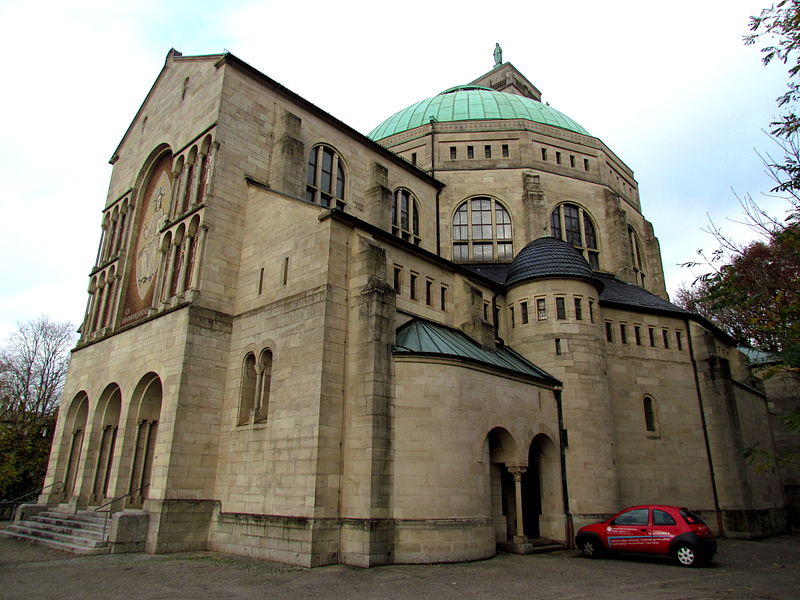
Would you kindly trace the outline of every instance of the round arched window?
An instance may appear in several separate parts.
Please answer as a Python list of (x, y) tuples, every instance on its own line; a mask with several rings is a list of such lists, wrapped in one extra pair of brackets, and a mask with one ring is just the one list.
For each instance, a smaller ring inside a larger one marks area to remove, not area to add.
[(640, 242), (637, 234), (633, 228), (629, 226), (628, 228), (628, 232), (632, 265), (636, 284), (645, 287), (645, 279), (646, 279), (644, 267), (643, 255)]
[(392, 213), (392, 233), (416, 245), (420, 245), (420, 220), (418, 204), (413, 194), (408, 190), (400, 187), (393, 196), (391, 211)]
[(312, 149), (309, 155), (307, 177), (306, 200), (327, 207), (344, 209), (345, 174), (340, 157), (332, 148), (324, 145), (318, 145)]
[(572, 245), (583, 254), (592, 269), (599, 270), (599, 252), (595, 227), (589, 214), (580, 206), (570, 203), (564, 203), (555, 207), (551, 215), (550, 225), (552, 237), (564, 240)]
[(508, 261), (513, 259), (512, 225), (509, 212), (499, 201), (488, 197), (476, 197), (462, 203), (456, 210), (453, 217), (453, 260), (460, 262), (473, 261), (477, 262)]

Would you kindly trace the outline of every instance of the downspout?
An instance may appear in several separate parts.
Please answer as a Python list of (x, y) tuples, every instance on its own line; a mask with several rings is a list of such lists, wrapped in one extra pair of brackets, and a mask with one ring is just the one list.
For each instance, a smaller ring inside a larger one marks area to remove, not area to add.
[(553, 391), (557, 406), (557, 410), (559, 433), (560, 463), (562, 490), (563, 509), (566, 520), (566, 538), (567, 547), (573, 548), (574, 527), (573, 520), (569, 506), (569, 498), (566, 465), (566, 451), (567, 443), (563, 421), (563, 409), (562, 404), (561, 389), (554, 389)]
[(501, 347), (505, 345), (504, 341), (499, 335), (499, 312), (496, 300), (499, 294), (500, 293), (495, 293), (492, 298), (492, 316), (491, 314), (493, 325), (495, 342), (499, 344)]
[(714, 465), (712, 458), (704, 407), (699, 379), (698, 371), (693, 346), (690, 321), (686, 318), (685, 322), (687, 327), (687, 337), (697, 396), (706, 451), (715, 510), (717, 520), (719, 535), (722, 537), (725, 533), (719, 501)]
[[(439, 212), (440, 208), (440, 198), (441, 188), (437, 188), (435, 201), (436, 215), (436, 241), (437, 255), (441, 257), (441, 239), (440, 224), (441, 220)], [(435, 178), (435, 127), (436, 119), (432, 114), (429, 118), (429, 122), (431, 126), (431, 162), (430, 175)]]

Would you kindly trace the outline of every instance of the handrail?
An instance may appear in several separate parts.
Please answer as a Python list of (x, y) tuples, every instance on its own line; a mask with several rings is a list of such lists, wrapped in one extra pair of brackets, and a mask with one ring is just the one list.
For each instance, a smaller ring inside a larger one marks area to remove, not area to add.
[[(122, 499), (126, 497), (131, 496), (136, 493), (148, 487), (149, 487), (149, 483), (141, 487), (126, 493), (115, 498), (109, 501), (102, 505), (95, 508), (94, 511), (97, 512), (101, 509)], [(111, 512), (109, 511), (102, 511), (105, 512)]]
[(11, 500), (4, 500), (0, 502), (0, 503), (5, 504), (11, 504), (19, 501), (30, 496), (40, 494), (45, 490), (56, 485), (63, 485), (63, 481), (58, 481), (33, 491), (28, 492)]
[(101, 510), (105, 507), (113, 504), (122, 499), (130, 496), (150, 486), (150, 484), (148, 483), (134, 490), (128, 492), (117, 497), (94, 509), (94, 512), (101, 512), (105, 513), (102, 537), (103, 541), (108, 541), (106, 535), (108, 520), (111, 513), (111, 509)]
[(27, 492), (11, 500), (0, 500), (0, 520), (13, 519), (17, 507), (25, 503), (30, 498), (32, 498), (40, 494), (47, 489), (60, 484), (63, 488), (63, 482), (58, 481), (33, 491)]

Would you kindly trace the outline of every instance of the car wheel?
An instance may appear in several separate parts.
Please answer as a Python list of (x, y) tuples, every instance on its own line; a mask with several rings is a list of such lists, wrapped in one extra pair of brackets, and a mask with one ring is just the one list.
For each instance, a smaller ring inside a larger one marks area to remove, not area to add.
[(700, 562), (699, 557), (693, 546), (686, 544), (680, 544), (675, 550), (675, 557), (682, 566), (691, 567), (695, 566)]
[(579, 548), (583, 556), (587, 558), (597, 558), (602, 552), (599, 541), (594, 538), (583, 538), (579, 544)]

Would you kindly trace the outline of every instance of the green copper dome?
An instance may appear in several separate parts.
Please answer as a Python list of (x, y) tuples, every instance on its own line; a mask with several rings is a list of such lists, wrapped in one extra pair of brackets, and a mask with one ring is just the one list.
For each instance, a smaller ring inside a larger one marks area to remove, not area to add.
[(545, 104), (519, 95), (495, 91), (494, 89), (472, 85), (451, 88), (435, 96), (416, 103), (400, 111), (387, 119), (368, 134), (369, 138), (376, 141), (407, 130), (429, 123), (432, 117), (439, 122), (500, 119), (524, 119), (557, 127), (585, 135), (590, 135), (588, 131), (569, 117)]

